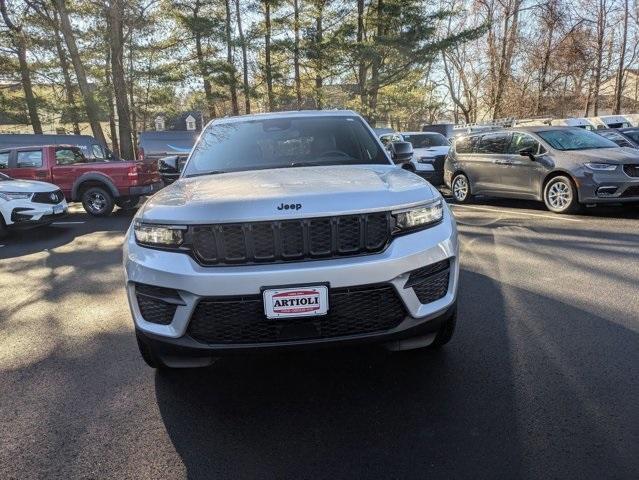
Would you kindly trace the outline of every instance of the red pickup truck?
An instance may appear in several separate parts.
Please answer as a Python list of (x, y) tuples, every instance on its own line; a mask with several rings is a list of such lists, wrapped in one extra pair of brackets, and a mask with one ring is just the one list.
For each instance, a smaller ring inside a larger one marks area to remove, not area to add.
[(145, 163), (130, 161), (88, 161), (78, 147), (63, 145), (49, 145), (36, 147), (22, 147), (0, 150), (0, 171), (16, 179), (38, 180), (55, 184), (61, 189), (68, 201), (80, 201), (88, 213), (97, 216), (105, 216), (111, 213), (115, 205), (124, 208), (131, 208), (137, 205), (141, 196), (151, 194), (159, 190), (163, 185), (155, 163)]

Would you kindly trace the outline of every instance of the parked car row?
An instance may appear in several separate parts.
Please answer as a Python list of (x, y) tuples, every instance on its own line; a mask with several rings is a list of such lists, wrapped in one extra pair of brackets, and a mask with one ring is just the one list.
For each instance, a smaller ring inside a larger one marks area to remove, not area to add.
[(543, 201), (549, 210), (558, 213), (567, 213), (575, 211), (585, 204), (623, 203), (639, 201), (639, 151), (632, 148), (622, 147), (610, 139), (587, 130), (570, 127), (535, 126), (500, 130), (484, 134), (467, 135), (457, 138), (446, 160), (444, 170), (444, 179), (456, 202), (466, 203), (476, 195), (485, 195), (497, 197), (529, 199)]

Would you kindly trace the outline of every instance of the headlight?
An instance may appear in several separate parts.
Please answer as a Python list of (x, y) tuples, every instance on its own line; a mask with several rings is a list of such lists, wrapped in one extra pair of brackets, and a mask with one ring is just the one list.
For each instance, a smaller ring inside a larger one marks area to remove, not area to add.
[(168, 248), (173, 247), (179, 247), (183, 241), (183, 236), (186, 226), (162, 225), (155, 225), (136, 222), (134, 226), (134, 231), (137, 242), (144, 245), (162, 247)]
[(393, 212), (393, 214), (396, 220), (396, 228), (400, 231), (404, 231), (427, 227), (442, 220), (443, 216), (443, 207), (441, 199), (430, 204), (403, 211)]
[(32, 193), (13, 192), (0, 192), (0, 198), (7, 201), (15, 200), (30, 199), (32, 195)]
[(617, 169), (617, 165), (613, 164), (601, 163), (585, 163), (584, 165), (588, 168), (595, 171), (613, 171)]

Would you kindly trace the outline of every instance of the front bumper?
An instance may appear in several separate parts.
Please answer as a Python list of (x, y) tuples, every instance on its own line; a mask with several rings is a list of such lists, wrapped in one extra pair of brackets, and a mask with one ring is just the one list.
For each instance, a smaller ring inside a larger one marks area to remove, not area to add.
[(151, 195), (162, 189), (166, 185), (161, 181), (146, 185), (131, 187), (129, 189), (129, 196), (145, 196)]
[(57, 205), (49, 204), (36, 203), (26, 200), (18, 200), (4, 203), (2, 210), (5, 223), (9, 228), (29, 228), (48, 224), (66, 217), (68, 214), (68, 206), (65, 199)]
[[(459, 272), (457, 231), (449, 209), (445, 207), (443, 222), (429, 229), (395, 238), (385, 251), (374, 255), (281, 264), (213, 267), (202, 267), (186, 254), (154, 250), (138, 246), (130, 229), (124, 249), (124, 265), (127, 284), (127, 294), (136, 329), (156, 343), (164, 341), (173, 346), (195, 348), (199, 351), (220, 352), (255, 350), (305, 345), (326, 345), (367, 339), (378, 341), (394, 340), (398, 336), (437, 330), (442, 318), (454, 305), (456, 300)], [(301, 340), (297, 341), (286, 340), (273, 343), (213, 344), (200, 343), (188, 337), (187, 330), (195, 308), (202, 299), (260, 295), (263, 287), (280, 285), (299, 286), (326, 284), (332, 289), (381, 284), (392, 285), (404, 306), (407, 315), (399, 325), (381, 334)], [(148, 322), (142, 317), (135, 293), (135, 283), (177, 290), (185, 305), (178, 306), (169, 324), (165, 325)], [(447, 291), (443, 297), (428, 304), (421, 304), (412, 288), (404, 288), (411, 271), (448, 259), (451, 263)]]
[(594, 172), (583, 169), (576, 178), (579, 199), (580, 203), (590, 204), (593, 203), (618, 203), (635, 202), (639, 201), (639, 177), (631, 177), (624, 172), (620, 167), (616, 171), (610, 172)]

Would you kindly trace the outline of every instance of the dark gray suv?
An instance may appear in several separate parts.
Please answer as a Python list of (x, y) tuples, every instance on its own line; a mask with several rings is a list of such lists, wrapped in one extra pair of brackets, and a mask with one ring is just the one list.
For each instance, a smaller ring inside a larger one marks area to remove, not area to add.
[(459, 137), (446, 160), (444, 170), (444, 181), (451, 190), (456, 201), (462, 203), (470, 201), (473, 195), (483, 195), (544, 201), (548, 209), (557, 213), (568, 213), (577, 210), (581, 204), (595, 204), (639, 201), (639, 152), (634, 149), (618, 147), (615, 143), (594, 133), (579, 128), (536, 126), (516, 128), (481, 134)]

